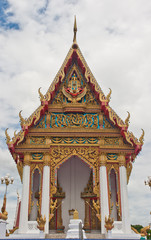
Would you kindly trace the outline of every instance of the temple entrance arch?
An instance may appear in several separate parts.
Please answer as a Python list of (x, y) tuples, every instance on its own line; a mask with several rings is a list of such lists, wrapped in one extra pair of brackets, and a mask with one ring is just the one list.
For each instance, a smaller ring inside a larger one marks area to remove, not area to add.
[(78, 210), (80, 219), (84, 222), (85, 214), (85, 205), (84, 201), (81, 197), (81, 194), (86, 186), (88, 182), (90, 175), (91, 170), (89, 166), (77, 156), (75, 155), (71, 157), (68, 160), (60, 166), (58, 170), (58, 180), (59, 184), (62, 188), (65, 193), (65, 197), (63, 201), (62, 208), (62, 216), (63, 224), (66, 230), (68, 228), (69, 220), (72, 218), (73, 210), (76, 209)]
[(72, 219), (73, 210), (76, 209), (79, 211), (80, 215), (79, 217), (83, 220), (85, 230), (88, 231), (100, 229), (100, 219), (97, 217), (100, 216), (100, 202), (99, 197), (100, 193), (99, 174), (99, 148), (94, 146), (82, 147), (84, 146), (72, 146), (68, 147), (62, 146), (55, 147), (51, 147), (50, 155), (51, 159), (51, 176), (50, 197), (51, 201), (50, 205), (50, 209), (52, 208), (57, 198), (57, 208), (55, 212), (55, 216), (53, 218), (50, 222), (49, 228), (53, 230), (57, 229), (57, 232), (61, 232), (68, 227), (69, 221), (71, 217)]

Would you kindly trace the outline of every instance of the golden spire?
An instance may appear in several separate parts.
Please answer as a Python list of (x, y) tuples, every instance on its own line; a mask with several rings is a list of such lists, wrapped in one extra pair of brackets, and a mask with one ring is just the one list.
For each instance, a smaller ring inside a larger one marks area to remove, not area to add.
[(74, 26), (73, 30), (74, 32), (73, 43), (76, 43), (76, 39), (77, 27), (76, 21), (76, 17), (75, 15)]

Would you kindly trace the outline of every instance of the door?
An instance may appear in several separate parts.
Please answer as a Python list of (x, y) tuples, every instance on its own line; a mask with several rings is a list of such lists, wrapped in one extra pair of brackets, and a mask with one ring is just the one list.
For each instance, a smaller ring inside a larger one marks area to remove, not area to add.
[(62, 215), (63, 225), (65, 226), (65, 230), (69, 229), (68, 228), (69, 222), (71, 218), (73, 218), (74, 217), (69, 215), (69, 210), (76, 209), (77, 209), (79, 213), (79, 218), (82, 219), (83, 224), (84, 222), (85, 212), (85, 208), (84, 201), (81, 197), (81, 192), (83, 192), (85, 187), (86, 187), (90, 176), (90, 172), (91, 170), (88, 165), (76, 156), (72, 156), (72, 157), (62, 164), (58, 170), (58, 179), (59, 183), (62, 188), (63, 192), (65, 192), (65, 199), (63, 200), (62, 209)]

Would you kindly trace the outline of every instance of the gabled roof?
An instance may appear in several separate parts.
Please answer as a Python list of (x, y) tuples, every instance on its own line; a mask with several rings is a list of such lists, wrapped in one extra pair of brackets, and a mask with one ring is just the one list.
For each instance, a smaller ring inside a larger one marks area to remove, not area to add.
[(124, 122), (109, 105), (110, 100), (111, 90), (107, 96), (105, 96), (102, 90), (98, 84), (87, 64), (84, 58), (76, 41), (76, 30), (77, 32), (76, 24), (75, 20), (74, 31), (74, 36), (73, 43), (61, 67), (56, 76), (45, 95), (42, 94), (39, 88), (39, 92), (41, 104), (33, 113), (28, 119), (24, 119), (21, 115), (21, 112), (19, 113), (22, 130), (17, 134), (14, 131), (14, 136), (11, 140), (6, 129), (5, 134), (6, 132), (6, 142), (12, 154), (15, 150), (15, 145), (20, 143), (23, 141), (29, 130), (32, 126), (37, 124), (41, 117), (48, 109), (48, 105), (51, 101), (56, 93), (60, 85), (64, 79), (69, 68), (73, 60), (76, 60), (87, 82), (90, 86), (94, 93), (96, 98), (100, 104), (100, 108), (104, 113), (106, 117), (108, 117), (112, 124), (116, 126), (120, 129), (121, 134), (125, 140), (135, 148), (135, 154), (137, 155), (141, 149), (143, 144), (144, 135), (144, 131), (142, 129), (142, 134), (139, 140), (133, 135), (133, 133), (128, 131), (129, 121), (130, 115), (128, 112), (128, 116)]

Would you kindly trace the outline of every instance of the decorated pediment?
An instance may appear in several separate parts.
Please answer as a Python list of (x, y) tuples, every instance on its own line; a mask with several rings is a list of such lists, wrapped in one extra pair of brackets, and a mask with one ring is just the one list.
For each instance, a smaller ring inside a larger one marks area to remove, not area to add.
[(42, 94), (40, 89), (38, 90), (41, 104), (33, 113), (29, 118), (23, 118), (21, 112), (19, 114), (21, 126), (22, 130), (18, 133), (14, 132), (14, 137), (11, 139), (6, 129), (6, 141), (11, 152), (14, 153), (16, 145), (18, 145), (23, 142), (28, 133), (34, 131), (40, 132), (40, 129), (49, 129), (48, 133), (63, 129), (75, 129), (80, 132), (81, 130), (76, 129), (81, 129), (86, 132), (88, 129), (92, 129), (94, 133), (102, 134), (106, 130), (110, 133), (112, 130), (122, 137), (126, 143), (131, 145), (135, 150), (136, 155), (139, 153), (143, 144), (144, 130), (139, 140), (130, 132), (128, 130), (130, 114), (129, 113), (125, 121), (122, 120), (110, 106), (109, 104), (111, 96), (111, 88), (106, 97), (98, 84), (87, 64), (75, 39), (60, 69), (45, 95)]
[(70, 68), (67, 73), (64, 80), (55, 96), (54, 97), (52, 101), (52, 104), (64, 104), (64, 105), (69, 103), (71, 104), (75, 104), (92, 105), (98, 105), (98, 102), (92, 90), (91, 89), (82, 73), (80, 71), (77, 65), (74, 63)]

